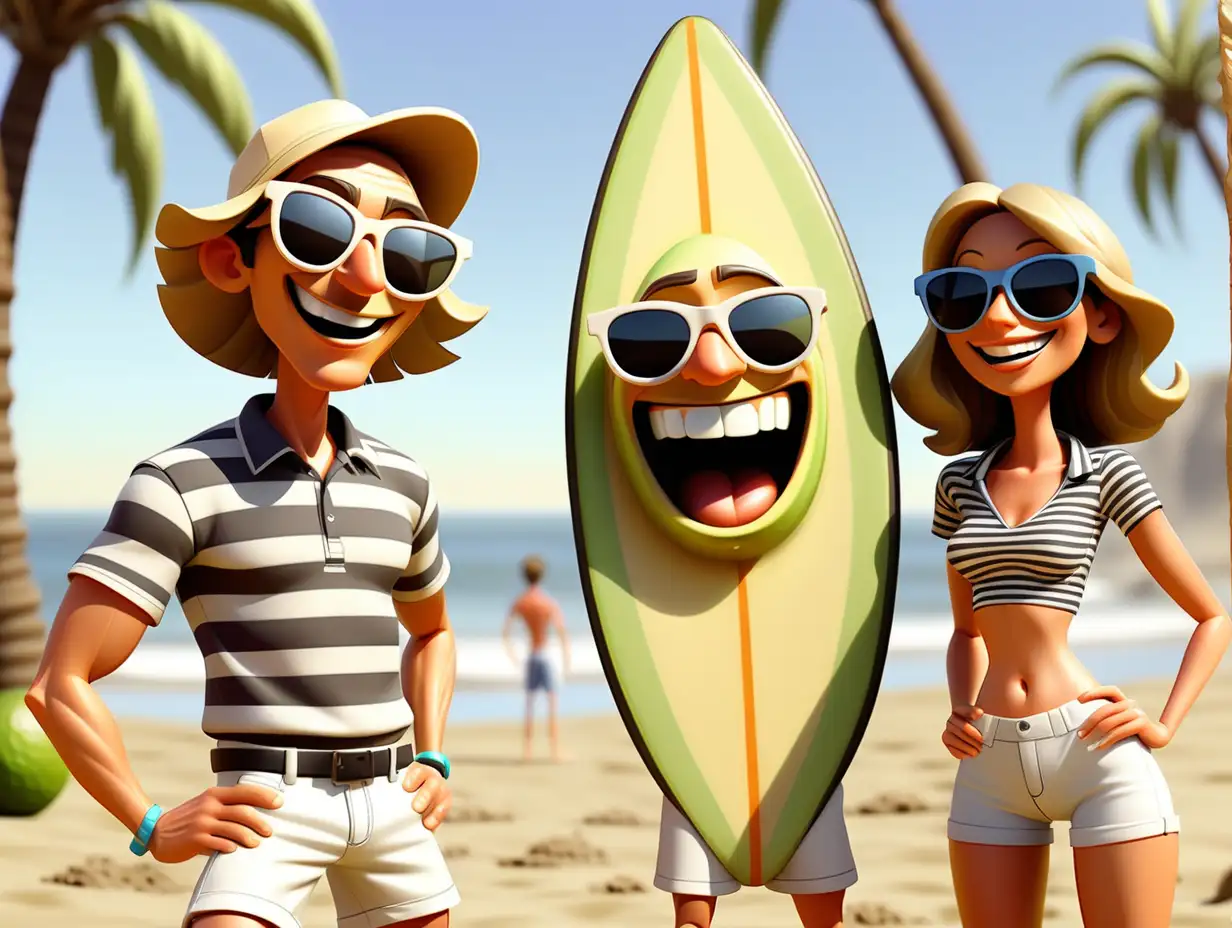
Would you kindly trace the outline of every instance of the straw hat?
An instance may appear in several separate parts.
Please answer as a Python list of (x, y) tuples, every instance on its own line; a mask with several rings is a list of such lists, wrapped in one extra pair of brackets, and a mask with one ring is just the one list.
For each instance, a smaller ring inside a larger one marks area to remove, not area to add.
[(478, 145), (471, 126), (459, 115), (446, 109), (433, 107), (406, 108), (371, 117), (354, 104), (334, 98), (307, 104), (261, 125), (239, 156), (230, 174), (226, 202), (193, 210), (171, 203), (162, 208), (155, 228), (157, 239), (168, 248), (187, 248), (226, 233), (254, 206), (264, 193), (265, 185), (311, 155), (339, 143), (369, 144), (389, 155), (405, 169), (431, 222), (447, 227), (456, 219), (470, 195), (478, 170)]
[[(154, 233), (163, 246), (155, 251), (165, 284), (159, 287), (160, 304), (177, 334), (196, 352), (231, 371), (261, 377), (275, 374), (278, 352), (256, 323), (248, 291), (231, 295), (218, 290), (202, 277), (196, 247), (231, 230), (261, 199), (268, 183), (312, 155), (338, 143), (369, 145), (393, 158), (404, 168), (430, 221), (449, 227), (466, 204), (478, 171), (478, 145), (472, 128), (459, 114), (437, 107), (406, 108), (371, 117), (347, 100), (327, 99), (303, 106), (261, 125), (238, 158), (230, 174), (226, 201), (195, 210), (169, 203), (160, 212)], [(484, 317), (487, 308), (466, 303), (447, 290), (426, 303), (420, 315), (372, 369), (373, 381), (397, 380), (404, 373), (424, 373), (450, 364), (457, 356), (439, 344), (465, 332)]]

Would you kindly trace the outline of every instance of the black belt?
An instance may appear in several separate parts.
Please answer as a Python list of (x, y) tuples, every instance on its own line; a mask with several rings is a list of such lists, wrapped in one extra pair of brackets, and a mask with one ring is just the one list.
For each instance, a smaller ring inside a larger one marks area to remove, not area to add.
[[(337, 783), (353, 782), (389, 776), (390, 748), (341, 751), (296, 750), (296, 772), (298, 776), (310, 778), (328, 778)], [(227, 747), (211, 749), (211, 767), (214, 773), (233, 772), (262, 772), (282, 775), (286, 770), (286, 751), (279, 749)], [(396, 759), (395, 772), (411, 765), (414, 761), (415, 752), (412, 744), (403, 744), (393, 752)]]

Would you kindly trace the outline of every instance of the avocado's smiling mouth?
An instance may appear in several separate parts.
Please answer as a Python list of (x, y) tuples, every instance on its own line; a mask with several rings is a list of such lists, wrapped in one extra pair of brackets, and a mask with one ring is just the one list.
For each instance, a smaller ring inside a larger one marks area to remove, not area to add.
[(287, 278), (287, 288), (291, 301), (301, 318), (316, 332), (326, 338), (358, 344), (375, 339), (396, 316), (389, 316), (381, 318), (362, 317), (336, 308), (322, 301)]
[(799, 460), (809, 418), (810, 391), (807, 383), (796, 382), (777, 392), (715, 406), (671, 406), (640, 401), (633, 403), (632, 418), (639, 446), (648, 469), (674, 506), (691, 520), (714, 527), (736, 527), (749, 524), (764, 515), (785, 490), (795, 471)]

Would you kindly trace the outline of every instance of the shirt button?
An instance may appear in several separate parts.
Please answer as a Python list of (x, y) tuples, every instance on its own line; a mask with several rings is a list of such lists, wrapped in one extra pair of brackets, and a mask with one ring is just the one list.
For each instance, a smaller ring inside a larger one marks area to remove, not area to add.
[(1019, 730), (1025, 732), (1029, 730), (1030, 726), (1029, 722), (1025, 721), (1019, 721), (1018, 726)]

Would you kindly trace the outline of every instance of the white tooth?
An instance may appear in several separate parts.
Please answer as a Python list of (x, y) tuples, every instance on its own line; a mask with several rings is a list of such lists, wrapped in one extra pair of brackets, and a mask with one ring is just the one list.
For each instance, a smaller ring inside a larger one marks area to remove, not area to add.
[(760, 430), (765, 431), (770, 431), (775, 429), (775, 401), (773, 397), (763, 397), (758, 402)]
[(666, 437), (666, 429), (663, 421), (664, 417), (663, 410), (657, 409), (652, 409), (649, 415), (651, 428), (655, 438), (661, 440)]
[(716, 407), (691, 407), (684, 413), (684, 429), (687, 436), (693, 439), (700, 439), (721, 438), (724, 434), (720, 410)]
[(775, 407), (775, 424), (777, 429), (786, 430), (790, 424), (790, 405), (788, 396), (783, 393), (774, 397)]
[(666, 437), (676, 439), (686, 437), (686, 432), (684, 420), (681, 410), (677, 409), (663, 409), (662, 413), (663, 425)]
[(337, 324), (355, 328), (361, 328), (369, 326), (375, 321), (372, 317), (363, 317), (337, 309), (323, 302), (307, 291), (297, 285), (296, 289), (302, 308), (310, 314)]
[(1046, 337), (1040, 337), (1026, 342), (1022, 342), (1010, 345), (992, 345), (982, 349), (989, 355), (995, 357), (1008, 357), (1036, 351), (1043, 347), (1046, 342)]
[(759, 430), (759, 418), (758, 411), (751, 402), (731, 405), (722, 407), (721, 412), (723, 431), (727, 437), (744, 437), (757, 434)]

